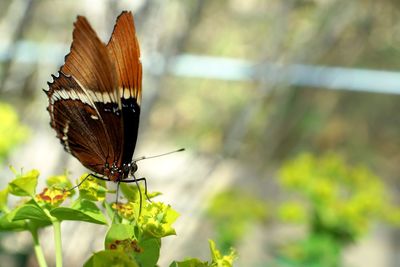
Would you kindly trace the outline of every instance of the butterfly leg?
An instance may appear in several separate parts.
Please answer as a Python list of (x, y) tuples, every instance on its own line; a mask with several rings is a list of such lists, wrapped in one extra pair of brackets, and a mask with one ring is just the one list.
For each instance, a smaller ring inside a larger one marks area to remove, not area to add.
[(120, 182), (131, 183), (136, 183), (139, 192), (140, 200), (140, 210), (139, 214), (141, 213), (142, 205), (142, 195), (140, 187), (138, 182), (143, 181), (145, 185), (145, 193), (146, 199), (150, 202), (152, 202), (148, 196), (147, 193), (147, 181), (145, 177), (139, 178), (138, 179), (133, 176), (133, 179), (129, 180), (123, 180)]
[[(90, 177), (88, 176), (92, 176), (91, 175), (97, 178), (99, 178), (94, 174), (89, 174), (76, 185), (66, 191), (71, 191), (75, 189), (76, 188), (77, 188), (84, 182)], [(104, 177), (103, 179), (105, 179)]]
[[(89, 174), (88, 177), (90, 175), (98, 179), (106, 181), (110, 181), (110, 179), (100, 176), (96, 174)], [(85, 180), (87, 178), (86, 176)], [(82, 183), (81, 181), (80, 185)]]
[[(116, 198), (116, 203), (115, 201), (116, 206), (118, 206), (119, 200), (119, 192), (120, 184), (123, 180), (121, 181), (117, 181)], [(100, 180), (109, 181), (110, 181), (110, 179), (94, 174), (90, 174), (94, 177)], [(142, 207), (142, 199), (141, 192), (140, 195), (140, 200), (139, 215), (140, 215)], [(113, 219), (113, 223), (116, 217), (114, 215)], [(132, 180), (132, 182), (135, 182), (135, 180)], [(139, 192), (140, 192), (140, 188), (139, 187)], [(83, 181), (79, 184), (80, 185)], [(85, 180), (87, 178), (86, 176)], [(116, 210), (115, 211), (116, 213)]]
[(150, 198), (149, 199), (147, 192), (148, 194), (147, 185), (147, 181), (145, 177), (140, 178), (136, 179), (134, 176), (134, 179), (130, 180), (122, 180), (121, 182), (127, 183), (131, 183), (135, 182), (137, 184), (139, 192), (141, 193), (140, 190), (140, 188), (138, 184), (139, 181), (143, 181), (145, 186), (145, 193), (146, 199), (150, 202), (152, 202)]

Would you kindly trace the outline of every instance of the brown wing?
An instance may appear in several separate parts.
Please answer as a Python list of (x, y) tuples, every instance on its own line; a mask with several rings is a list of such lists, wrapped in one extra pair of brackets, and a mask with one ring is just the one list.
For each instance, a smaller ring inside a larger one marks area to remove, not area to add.
[(119, 98), (117, 88), (117, 82), (115, 70), (106, 47), (101, 41), (84, 16), (78, 16), (77, 20), (74, 24), (73, 39), (71, 46), (70, 53), (65, 58), (65, 64), (61, 67), (61, 71), (66, 74), (72, 75), (85, 89), (89, 89), (98, 92), (107, 93), (113, 102), (118, 102)]
[(118, 86), (120, 89), (120, 96), (125, 99), (132, 98), (136, 99), (139, 106), (141, 101), (142, 79), (142, 66), (140, 60), (140, 51), (135, 29), (132, 12), (123, 11), (117, 19), (112, 35), (107, 45), (108, 50), (112, 61), (114, 64), (118, 78)]
[(142, 84), (142, 66), (140, 60), (140, 51), (135, 29), (133, 16), (131, 12), (124, 11), (118, 18), (111, 37), (107, 45), (111, 60), (114, 64), (118, 79), (118, 85), (121, 98), (124, 135), (124, 141), (122, 163), (129, 163), (132, 159), (136, 143), (139, 123)]
[[(85, 17), (78, 16), (73, 33), (73, 40), (70, 54), (66, 56), (65, 63), (61, 68), (62, 72), (72, 75), (79, 84), (85, 89), (92, 99), (105, 123), (104, 125), (108, 140), (112, 149), (111, 153), (116, 162), (120, 162), (122, 157), (123, 137), (124, 136), (122, 116), (113, 117), (113, 114), (118, 115), (121, 111), (121, 101), (118, 88), (117, 74), (113, 63), (105, 44), (99, 38), (88, 22)], [(106, 117), (113, 118), (108, 120)]]
[[(101, 159), (103, 167), (106, 162), (120, 162), (122, 157), (123, 135), (122, 105), (119, 95), (117, 76), (115, 69), (105, 44), (101, 42), (85, 17), (79, 16), (74, 24), (73, 39), (70, 52), (65, 59), (65, 64), (61, 67), (59, 78), (54, 78), (54, 82), (49, 84), (50, 88), (48, 92), (49, 100), (49, 109), (52, 121), (51, 123), (61, 141), (69, 152), (79, 159), (86, 167), (97, 172), (103, 173), (90, 167), (90, 163), (98, 164)], [(64, 132), (68, 121), (69, 133), (65, 137)], [(68, 138), (68, 148), (61, 138)]]
[(63, 145), (65, 150), (77, 158), (83, 165), (91, 170), (102, 174), (105, 163), (107, 162), (111, 165), (114, 159), (113, 150), (114, 149), (109, 141), (108, 135), (104, 128), (104, 119), (91, 98), (73, 77), (64, 74), (59, 71), (59, 77), (53, 76), (54, 82), (48, 83), (50, 88), (46, 93), (49, 98), (49, 105), (48, 109), (50, 114), (51, 120), (50, 124), (56, 130), (57, 136)]

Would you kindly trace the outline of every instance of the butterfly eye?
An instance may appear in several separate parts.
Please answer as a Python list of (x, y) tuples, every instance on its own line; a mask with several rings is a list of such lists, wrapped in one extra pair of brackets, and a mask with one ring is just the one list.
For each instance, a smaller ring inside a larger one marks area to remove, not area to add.
[(138, 168), (137, 164), (134, 162), (132, 162), (131, 165), (130, 170), (132, 174), (136, 172)]

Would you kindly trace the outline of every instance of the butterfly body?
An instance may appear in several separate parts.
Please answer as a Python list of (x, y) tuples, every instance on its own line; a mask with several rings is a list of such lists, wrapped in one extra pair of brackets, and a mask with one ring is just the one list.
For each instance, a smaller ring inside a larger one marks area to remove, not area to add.
[(95, 173), (111, 181), (118, 182), (126, 179), (137, 170), (136, 163), (132, 161), (137, 138), (140, 114), (142, 67), (141, 65), (139, 47), (135, 31), (133, 17), (130, 12), (123, 12), (118, 18), (111, 37), (107, 45), (101, 42), (92, 28), (84, 17), (79, 16), (75, 24), (70, 54), (66, 56), (64, 65), (60, 69), (57, 76), (52, 75), (53, 81), (48, 83), (50, 89), (45, 91), (49, 99), (48, 109), (51, 120), (50, 124), (55, 130), (65, 150), (74, 156), (86, 167)]

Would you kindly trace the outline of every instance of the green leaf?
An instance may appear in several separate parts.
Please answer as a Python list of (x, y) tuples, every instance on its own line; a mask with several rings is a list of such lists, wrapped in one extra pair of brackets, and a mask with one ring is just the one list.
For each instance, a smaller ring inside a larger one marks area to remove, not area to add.
[(43, 228), (51, 225), (53, 224), (49, 221), (42, 221), (30, 220), (28, 226), (29, 230)]
[(57, 207), (50, 211), (50, 214), (55, 217), (60, 221), (65, 220), (83, 221), (98, 224), (107, 224), (106, 219), (103, 214), (100, 210), (96, 205), (96, 204), (90, 201), (86, 200), (80, 200), (75, 203), (71, 208), (67, 207)]
[(51, 220), (49, 217), (40, 206), (36, 205), (34, 201), (30, 201), (16, 208), (11, 212), (1, 217), (0, 222), (0, 230), (5, 231), (17, 231), (28, 230), (34, 228), (42, 228), (51, 225)]
[(159, 258), (160, 249), (161, 245), (161, 240), (157, 238), (151, 238), (140, 240), (138, 241), (135, 235), (135, 229), (137, 229), (134, 225), (130, 224), (113, 224), (110, 228), (106, 236), (105, 245), (106, 249), (121, 251), (128, 255), (135, 258), (140, 265), (141, 266), (155, 266)]
[(122, 240), (131, 239), (135, 238), (135, 226), (131, 224), (112, 224), (106, 235), (105, 242), (105, 249), (109, 249), (111, 245), (112, 244), (117, 240)]
[(33, 197), (35, 194), (35, 190), (38, 182), (39, 172), (40, 171), (35, 170), (31, 170), (31, 171), (24, 174), (22, 174), (15, 179), (11, 182), (10, 182), (8, 187), (11, 194), (18, 196), (29, 196)]
[(112, 207), (114, 203), (111, 204), (111, 203), (104, 201), (102, 204), (102, 205), (105, 209), (105, 211), (108, 217), (112, 219), (112, 222), (116, 224), (121, 222), (121, 219)]
[[(126, 183), (120, 183), (120, 187), (121, 191), (126, 198), (127, 198), (129, 202), (133, 202), (135, 203), (139, 202), (140, 198), (138, 187), (136, 184), (132, 184), (130, 185)], [(147, 193), (147, 197), (150, 199), (162, 194), (159, 192), (153, 192), (151, 193)], [(142, 199), (145, 200), (146, 198), (145, 192), (145, 188), (141, 186), (140, 189), (142, 190), (140, 190), (142, 194)]]
[(10, 216), (12, 221), (25, 220), (29, 219), (30, 220), (35, 221), (43, 225), (47, 225), (51, 224), (51, 220), (41, 207), (31, 203), (27, 203), (17, 208), (12, 212)]
[(46, 183), (48, 187), (55, 187), (67, 190), (73, 187), (73, 186), (71, 182), (67, 177), (66, 175), (53, 175), (55, 176), (51, 176), (46, 179)]
[(233, 265), (234, 260), (237, 258), (236, 254), (232, 249), (229, 255), (221, 255), (220, 251), (216, 248), (214, 241), (210, 240), (209, 239), (210, 250), (212, 259), (211, 263), (205, 262), (203, 262), (199, 260), (194, 258), (185, 260), (180, 262), (176, 261), (172, 262), (169, 267), (232, 267)]
[(125, 197), (126, 197), (129, 202), (134, 202), (134, 203), (138, 202), (140, 198), (139, 191), (137, 185), (129, 185), (125, 183), (120, 183), (120, 187), (121, 191)]
[(18, 231), (23, 231), (28, 229), (28, 226), (25, 221), (12, 221), (11, 214), (6, 214), (0, 217), (0, 231), (11, 231), (15, 232)]
[(105, 181), (101, 180), (98, 179), (90, 175), (88, 176), (87, 174), (83, 174), (78, 181), (83, 183), (79, 186), (79, 195), (81, 198), (93, 201), (103, 201), (105, 198), (107, 191), (106, 185)]
[(123, 252), (114, 250), (105, 250), (96, 253), (92, 255), (90, 259), (82, 266), (85, 267), (107, 267), (111, 266), (116, 267), (139, 267), (135, 260), (131, 258)]
[(174, 228), (172, 228), (172, 225), (179, 216), (179, 214), (168, 205), (158, 202), (153, 202), (146, 205), (142, 211), (142, 215), (140, 219), (140, 224), (143, 230), (148, 236), (152, 237), (161, 238), (170, 235), (175, 235), (176, 233)]
[(157, 263), (160, 255), (161, 241), (161, 239), (157, 238), (150, 238), (139, 242), (139, 247), (143, 250), (139, 253), (135, 253), (135, 258), (140, 265), (143, 266), (156, 266)]
[(213, 240), (209, 240), (210, 249), (212, 258), (212, 263), (210, 267), (232, 267), (233, 265), (234, 260), (237, 258), (235, 251), (231, 250), (230, 254), (228, 255), (221, 255), (220, 251), (216, 248), (215, 242)]
[(203, 262), (198, 259), (192, 258), (194, 259), (189, 259), (182, 261), (179, 262), (175, 261), (170, 264), (169, 267), (208, 267), (208, 263), (207, 262)]
[(7, 209), (8, 197), (8, 188), (6, 188), (0, 191), (0, 210), (4, 212), (7, 212), (8, 208)]

